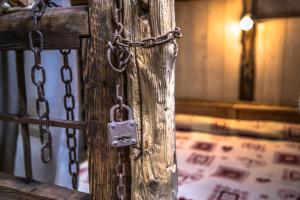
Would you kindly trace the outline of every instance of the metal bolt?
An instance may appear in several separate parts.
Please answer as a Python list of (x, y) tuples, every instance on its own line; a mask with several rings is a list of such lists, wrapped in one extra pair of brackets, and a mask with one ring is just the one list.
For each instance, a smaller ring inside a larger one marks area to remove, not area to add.
[(135, 126), (135, 122), (130, 122), (131, 127), (132, 126)]
[(118, 147), (118, 142), (114, 141), (113, 143), (112, 141), (112, 146), (117, 147)]
[(134, 139), (131, 140), (132, 144), (136, 144), (136, 140)]
[(111, 129), (115, 129), (116, 125), (115, 127), (115, 124), (111, 124), (110, 128), (111, 126)]

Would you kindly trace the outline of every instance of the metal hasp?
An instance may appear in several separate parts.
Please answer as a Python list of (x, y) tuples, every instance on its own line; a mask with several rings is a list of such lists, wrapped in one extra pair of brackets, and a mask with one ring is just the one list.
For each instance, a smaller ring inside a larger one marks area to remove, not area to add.
[(108, 134), (109, 142), (113, 147), (118, 147), (129, 146), (137, 143), (137, 124), (133, 118), (133, 114), (131, 108), (128, 106), (123, 104), (122, 107), (126, 109), (127, 113), (127, 120), (123, 121), (115, 121), (115, 111), (119, 109), (121, 109), (119, 104), (115, 104), (110, 110), (110, 122), (107, 126), (108, 130)]

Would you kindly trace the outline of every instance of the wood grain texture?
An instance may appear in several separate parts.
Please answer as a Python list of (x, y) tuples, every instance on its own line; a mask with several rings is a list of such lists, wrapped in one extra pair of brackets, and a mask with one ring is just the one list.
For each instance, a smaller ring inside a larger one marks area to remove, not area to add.
[(176, 18), (177, 24), (181, 27), (183, 32), (187, 36), (182, 38), (179, 42), (180, 48), (176, 70), (176, 97), (183, 99), (195, 99), (227, 101), (233, 101), (238, 100), (239, 74), (241, 50), (240, 38), (241, 34), (239, 27), (239, 22), (242, 11), (242, 1), (238, 0), (203, 0), (199, 1), (190, 0), (176, 1)]
[(270, 18), (289, 17), (293, 17), (300, 16), (300, 1), (298, 0), (254, 0), (254, 7), (255, 5), (254, 12), (254, 17), (259, 20)]
[[(139, 151), (142, 153), (131, 161), (132, 184), (131, 187), (131, 199), (136, 200), (155, 200), (159, 199), (164, 200), (176, 199), (177, 187), (177, 171), (175, 145), (174, 95), (175, 73), (175, 53), (174, 44), (170, 43), (154, 48), (148, 49), (137, 48), (133, 49), (134, 56), (128, 69), (127, 78), (127, 83), (128, 99), (130, 104), (134, 111), (134, 115), (139, 125), (139, 140), (137, 146), (131, 149), (132, 153)], [(124, 14), (125, 33), (126, 37), (135, 40), (140, 40), (152, 36), (154, 37), (159, 36), (175, 28), (174, 4), (173, 0), (153, 0), (149, 1), (124, 1), (125, 15)]]
[[(107, 61), (106, 55), (107, 49), (107, 43), (111, 38), (114, 30), (112, 16), (112, 7), (113, 1), (109, 0), (91, 0), (89, 6), (89, 18), (91, 37), (88, 43), (84, 47), (83, 52), (88, 51), (87, 60), (83, 70), (84, 77), (83, 77), (85, 100), (85, 118), (87, 122), (86, 136), (88, 150), (89, 172), (89, 189), (93, 200), (104, 200), (117, 199), (116, 189), (117, 185), (117, 177), (115, 173), (115, 166), (117, 162), (116, 154), (117, 156), (116, 148), (111, 147), (108, 142), (107, 131), (107, 124), (109, 121), (109, 111), (114, 102), (114, 73)], [(126, 175), (123, 181), (128, 182), (130, 175), (129, 160), (129, 155), (123, 155), (122, 161), (125, 162), (127, 158)], [(126, 187), (127, 191), (126, 198), (130, 197), (130, 184), (126, 183)]]
[(27, 183), (25, 178), (15, 177), (11, 175), (5, 174), (0, 172), (0, 199), (3, 200), (67, 200), (65, 199), (72, 200), (88, 200), (90, 199), (88, 194), (83, 193), (72, 190), (65, 188), (49, 184), (39, 182), (35, 181)]
[[(45, 12), (40, 21), (40, 28), (44, 35), (44, 45), (45, 49), (72, 49), (80, 47), (80, 37), (85, 37), (89, 35), (88, 18), (88, 14), (86, 5), (81, 7), (57, 8), (48, 8)], [(29, 10), (24, 10), (18, 12), (6, 14), (0, 17), (0, 50), (11, 49), (28, 49), (28, 32), (33, 29), (33, 24), (30, 15)]]

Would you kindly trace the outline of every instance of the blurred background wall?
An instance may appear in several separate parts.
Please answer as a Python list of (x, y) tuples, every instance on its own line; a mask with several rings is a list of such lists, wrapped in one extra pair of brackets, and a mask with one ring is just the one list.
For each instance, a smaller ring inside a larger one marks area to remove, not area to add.
[[(176, 0), (176, 17), (177, 25), (182, 28), (184, 37), (179, 40), (180, 49), (177, 62), (176, 70), (176, 99), (182, 99), (218, 101), (238, 101), (241, 54), (241, 32), (239, 28), (239, 23), (242, 13), (242, 0)], [(255, 91), (255, 102), (268, 103), (293, 106), (297, 106), (297, 101), (300, 94), (300, 56), (297, 55), (300, 50), (300, 40), (298, 36), (300, 29), (300, 18), (284, 18), (280, 19), (272, 19), (257, 22), (257, 28), (255, 46), (256, 44), (256, 68)]]

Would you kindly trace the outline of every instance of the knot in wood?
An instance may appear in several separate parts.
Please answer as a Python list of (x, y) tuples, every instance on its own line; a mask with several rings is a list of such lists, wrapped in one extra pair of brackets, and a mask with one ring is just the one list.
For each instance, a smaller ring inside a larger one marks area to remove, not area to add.
[(158, 179), (153, 179), (149, 181), (149, 184), (148, 184), (151, 190), (155, 191), (159, 190), (161, 185), (161, 181)]

